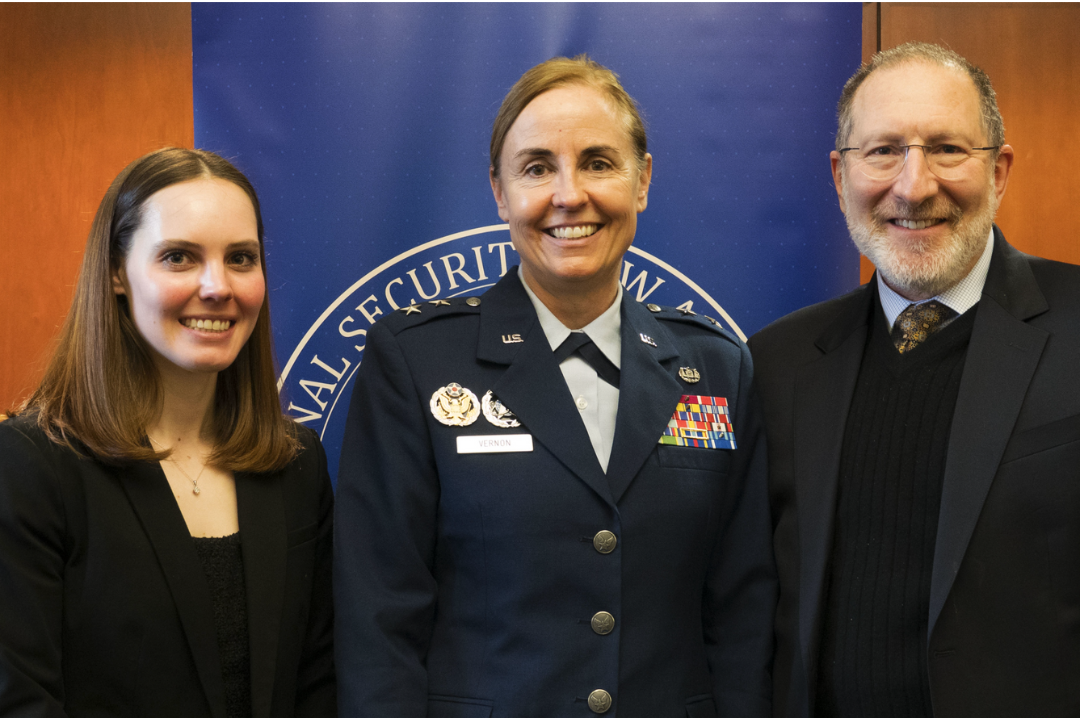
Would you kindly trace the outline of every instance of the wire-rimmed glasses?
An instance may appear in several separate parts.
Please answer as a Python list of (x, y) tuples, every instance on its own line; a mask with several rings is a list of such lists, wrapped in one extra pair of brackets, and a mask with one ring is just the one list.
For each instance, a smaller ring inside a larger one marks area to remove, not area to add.
[(850, 151), (858, 167), (867, 177), (878, 181), (890, 180), (898, 176), (906, 163), (911, 148), (921, 148), (929, 170), (941, 180), (957, 180), (965, 178), (969, 168), (965, 165), (979, 151), (998, 150), (1001, 146), (978, 147), (970, 148), (954, 143), (942, 143), (933, 145), (909, 144), (905, 145), (883, 144), (868, 145), (862, 148), (843, 148), (838, 151), (842, 154)]

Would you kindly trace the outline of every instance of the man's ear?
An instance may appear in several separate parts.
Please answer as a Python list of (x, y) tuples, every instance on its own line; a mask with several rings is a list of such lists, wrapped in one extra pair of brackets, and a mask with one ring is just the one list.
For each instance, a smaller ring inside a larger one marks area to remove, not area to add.
[(843, 171), (841, 165), (843, 159), (839, 152), (835, 151), (830, 151), (830, 161), (834, 184), (838, 197), (841, 211), (846, 214), (846, 210), (843, 193)]
[(1005, 193), (1010, 172), (1015, 158), (1014, 151), (1011, 145), (1005, 144), (1000, 149), (994, 165), (994, 190), (998, 203), (1000, 203)]
[(500, 180), (495, 174), (494, 167), (489, 167), (489, 179), (493, 194), (498, 207), (498, 215), (504, 222), (508, 222), (508, 216), (507, 207)]

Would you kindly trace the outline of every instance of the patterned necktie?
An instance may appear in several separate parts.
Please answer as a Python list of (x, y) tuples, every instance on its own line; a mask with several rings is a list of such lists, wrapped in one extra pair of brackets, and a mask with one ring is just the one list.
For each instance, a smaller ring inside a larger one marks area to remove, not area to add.
[(891, 338), (894, 345), (901, 354), (906, 353), (922, 343), (945, 324), (958, 315), (956, 311), (936, 301), (930, 301), (920, 304), (911, 304), (898, 316), (893, 326)]
[(601, 379), (618, 389), (620, 380), (620, 371), (603, 353), (584, 332), (572, 332), (555, 351), (556, 361), (560, 363), (571, 355), (576, 354), (588, 363)]

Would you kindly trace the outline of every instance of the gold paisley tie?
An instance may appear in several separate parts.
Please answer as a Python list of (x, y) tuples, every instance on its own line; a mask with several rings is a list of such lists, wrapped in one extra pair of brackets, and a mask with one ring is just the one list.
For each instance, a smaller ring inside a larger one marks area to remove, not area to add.
[(920, 304), (911, 304), (898, 316), (893, 327), (891, 338), (898, 351), (902, 354), (911, 350), (923, 342), (950, 320), (959, 315), (956, 311), (936, 301), (930, 301)]

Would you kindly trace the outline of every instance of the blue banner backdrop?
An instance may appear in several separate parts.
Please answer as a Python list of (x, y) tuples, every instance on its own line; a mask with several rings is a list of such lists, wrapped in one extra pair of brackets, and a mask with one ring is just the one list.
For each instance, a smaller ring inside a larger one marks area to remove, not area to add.
[(500, 224), (487, 180), (490, 127), (504, 94), (526, 69), (552, 56), (584, 53), (616, 71), (644, 111), (655, 166), (650, 201), (623, 269), (623, 283), (639, 300), (691, 307), (744, 337), (789, 311), (846, 291), (858, 283), (858, 255), (850, 243), (828, 171), (839, 89), (861, 60), (861, 4), (197, 4), (192, 5), (196, 144), (232, 158), (253, 180), (263, 205), (270, 293), (284, 407), (291, 415), (320, 432), (335, 476), (352, 378), (362, 359), (365, 334), (373, 321), (411, 302), (482, 292), (518, 261), (505, 226)]

